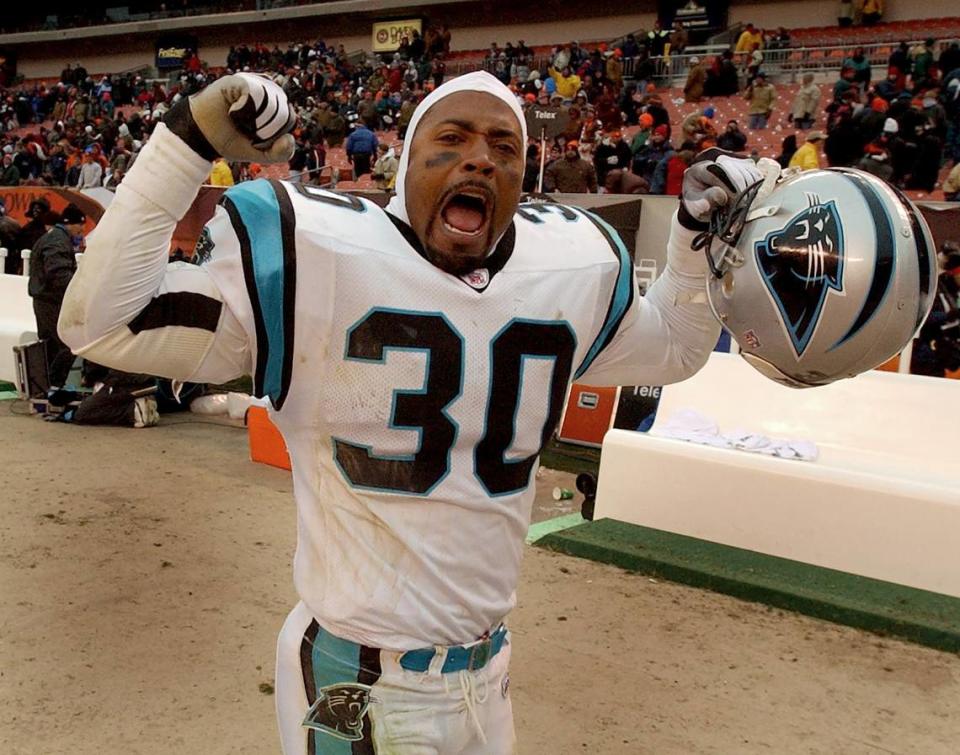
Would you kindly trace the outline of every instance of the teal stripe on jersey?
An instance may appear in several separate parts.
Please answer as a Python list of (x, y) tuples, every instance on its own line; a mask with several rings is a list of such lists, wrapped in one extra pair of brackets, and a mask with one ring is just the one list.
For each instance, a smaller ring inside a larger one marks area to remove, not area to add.
[[(325, 686), (340, 685), (346, 683), (356, 683), (359, 672), (360, 645), (335, 636), (320, 628), (312, 649), (312, 664), (318, 697)], [(352, 755), (353, 749), (352, 742), (321, 731), (311, 730), (311, 734), (314, 738), (317, 755)]]
[(615, 285), (611, 303), (602, 327), (582, 363), (574, 375), (574, 379), (578, 379), (583, 375), (610, 340), (623, 318), (632, 300), (634, 281), (631, 259), (627, 250), (615, 229), (594, 213), (580, 209), (583, 214), (592, 220), (610, 244), (619, 261), (620, 267)]
[(273, 187), (266, 181), (249, 181), (231, 188), (227, 194), (239, 213), (249, 237), (254, 276), (267, 343), (258, 345), (258, 349), (266, 347), (268, 351), (261, 394), (274, 400), (275, 405), (281, 392), (284, 357), (286, 347), (284, 325), (284, 253), (280, 206)]

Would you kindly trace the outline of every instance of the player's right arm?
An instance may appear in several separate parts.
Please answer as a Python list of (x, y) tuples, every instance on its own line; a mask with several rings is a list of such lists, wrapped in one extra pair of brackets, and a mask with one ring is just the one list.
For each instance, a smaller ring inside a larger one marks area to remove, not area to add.
[[(275, 162), (288, 159), (294, 141), (287, 134), (294, 121), (280, 87), (260, 77), (241, 75), (221, 79), (199, 94), (176, 105), (157, 129), (117, 192), (113, 201), (88, 241), (87, 251), (65, 297), (59, 323), (60, 336), (75, 353), (110, 367), (183, 380), (222, 381), (250, 371), (249, 337), (206, 269), (194, 265), (167, 266), (168, 249), (176, 224), (188, 210), (218, 154), (230, 159)], [(228, 252), (240, 245), (226, 213), (220, 208), (208, 227), (212, 244)]]

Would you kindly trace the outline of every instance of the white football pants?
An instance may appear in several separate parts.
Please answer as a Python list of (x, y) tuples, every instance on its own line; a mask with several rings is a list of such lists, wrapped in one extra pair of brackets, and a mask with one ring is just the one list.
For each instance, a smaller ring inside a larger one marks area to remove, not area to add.
[(499, 652), (480, 670), (439, 673), (447, 653), (440, 647), (426, 672), (408, 671), (399, 664), (403, 653), (369, 648), (337, 637), (322, 629), (301, 601), (289, 614), (278, 639), (276, 693), (277, 713), (284, 755), (510, 755), (514, 749), (514, 734), (509, 686), (510, 635)]

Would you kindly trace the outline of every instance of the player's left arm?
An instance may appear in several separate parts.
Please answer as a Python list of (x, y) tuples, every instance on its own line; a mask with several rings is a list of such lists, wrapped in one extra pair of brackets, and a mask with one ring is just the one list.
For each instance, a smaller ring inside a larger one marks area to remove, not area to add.
[[(729, 202), (736, 194), (763, 177), (752, 161), (718, 150), (707, 150), (685, 173), (680, 207), (672, 218), (666, 268), (644, 297), (634, 296), (615, 331), (590, 362), (581, 366), (576, 376), (578, 382), (594, 385), (663, 385), (681, 381), (695, 374), (706, 362), (719, 337), (720, 327), (709, 306), (706, 289), (706, 277), (709, 273), (705, 255), (692, 249), (694, 238), (705, 229), (712, 213)], [(635, 286), (630, 268), (630, 285)]]

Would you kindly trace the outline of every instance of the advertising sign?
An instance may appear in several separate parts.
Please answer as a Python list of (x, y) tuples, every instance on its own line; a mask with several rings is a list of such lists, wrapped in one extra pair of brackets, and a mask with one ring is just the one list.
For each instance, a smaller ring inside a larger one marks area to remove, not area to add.
[(372, 30), (372, 49), (373, 53), (393, 52), (398, 49), (404, 36), (411, 40), (413, 31), (422, 34), (422, 19), (410, 19), (383, 21), (374, 23)]
[(531, 138), (539, 139), (543, 130), (543, 137), (549, 140), (563, 133), (569, 124), (569, 115), (567, 111), (561, 108), (539, 105), (538, 103), (525, 111), (528, 134)]
[(159, 70), (181, 68), (188, 53), (198, 50), (197, 39), (191, 35), (181, 34), (170, 34), (156, 39), (156, 50), (155, 65)]

